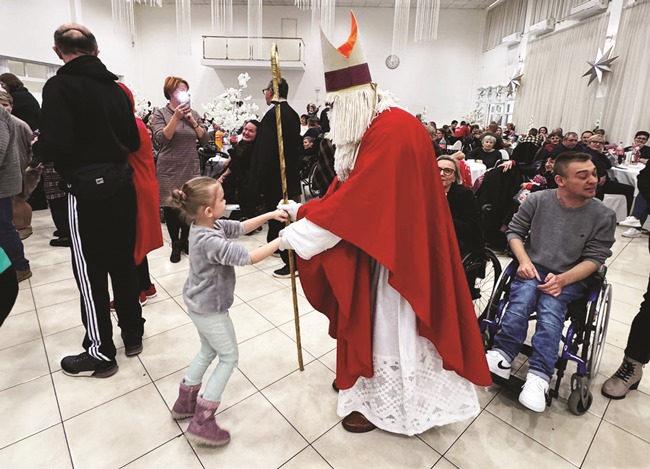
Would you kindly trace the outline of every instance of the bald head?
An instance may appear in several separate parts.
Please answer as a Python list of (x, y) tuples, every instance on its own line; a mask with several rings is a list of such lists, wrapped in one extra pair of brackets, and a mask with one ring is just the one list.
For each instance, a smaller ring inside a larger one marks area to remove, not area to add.
[(98, 55), (98, 47), (95, 37), (89, 29), (82, 25), (75, 23), (67, 23), (60, 26), (54, 33), (54, 49), (63, 60), (62, 56), (93, 55)]

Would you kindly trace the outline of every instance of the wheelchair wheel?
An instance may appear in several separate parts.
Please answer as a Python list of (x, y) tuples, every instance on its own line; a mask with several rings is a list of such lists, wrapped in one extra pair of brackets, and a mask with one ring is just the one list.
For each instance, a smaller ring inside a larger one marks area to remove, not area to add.
[(475, 311), (477, 318), (483, 315), (488, 305), (502, 270), (500, 262), (496, 255), (491, 250), (486, 249), (483, 258), (474, 257), (467, 255), (463, 260), (463, 264), (466, 273), (469, 277), (474, 279), (473, 289), (470, 285)]
[(586, 402), (584, 403), (579, 389), (575, 389), (570, 395), (568, 401), (568, 408), (573, 414), (578, 416), (582, 415), (587, 412), (591, 405), (593, 401), (593, 396), (591, 392), (587, 390)]
[(320, 190), (316, 188), (314, 181), (314, 177), (315, 173), (317, 170), (317, 165), (315, 162), (310, 169), (309, 174), (307, 179), (308, 183), (308, 188), (310, 193), (312, 197), (319, 197), (320, 195)]
[(497, 280), (487, 305), (479, 317), (479, 325), (486, 350), (492, 348), (494, 337), (498, 331), (502, 315), (507, 305), (509, 297), (510, 287), (512, 281), (518, 265), (515, 260), (510, 260), (508, 264), (503, 268)]
[(589, 353), (587, 361), (587, 376), (592, 379), (598, 372), (605, 344), (611, 307), (612, 297), (612, 285), (605, 282), (599, 296), (598, 300), (590, 305), (589, 314), (587, 325), (590, 327), (589, 340)]

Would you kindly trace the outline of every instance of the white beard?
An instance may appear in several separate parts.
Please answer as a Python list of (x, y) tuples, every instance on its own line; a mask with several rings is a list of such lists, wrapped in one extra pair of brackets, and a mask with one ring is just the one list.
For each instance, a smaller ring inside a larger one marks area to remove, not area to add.
[(395, 104), (394, 99), (390, 94), (376, 89), (374, 85), (359, 89), (338, 91), (328, 94), (326, 100), (332, 103), (332, 109), (330, 113), (330, 131), (328, 136), (336, 147), (334, 158), (334, 168), (340, 182), (346, 181), (355, 164), (361, 139), (372, 122), (377, 115)]

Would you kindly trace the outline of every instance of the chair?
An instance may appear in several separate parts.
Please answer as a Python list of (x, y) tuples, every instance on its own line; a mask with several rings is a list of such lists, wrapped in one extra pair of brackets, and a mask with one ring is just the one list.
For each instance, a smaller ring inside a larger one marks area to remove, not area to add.
[[(612, 285), (606, 281), (606, 267), (602, 266), (600, 270), (588, 278), (589, 287), (585, 296), (569, 304), (566, 317), (569, 324), (562, 338), (564, 344), (556, 365), (557, 371), (555, 387), (548, 389), (547, 406), (551, 405), (552, 399), (559, 396), (560, 385), (569, 360), (577, 363), (577, 369), (571, 378), (571, 392), (568, 398), (568, 408), (574, 415), (583, 415), (590, 407), (594, 399), (589, 386), (597, 375), (605, 344), (612, 298)], [(512, 260), (503, 270), (487, 307), (478, 321), (486, 349), (492, 348), (493, 342), (499, 328), (503, 315), (507, 313), (511, 284), (518, 267), (517, 260)], [(493, 379), (496, 383), (513, 390), (521, 389), (525, 381), (514, 375), (507, 381), (493, 374)], [(524, 344), (520, 352), (528, 356), (532, 351), (532, 346)], [(537, 318), (533, 313), (531, 320)]]

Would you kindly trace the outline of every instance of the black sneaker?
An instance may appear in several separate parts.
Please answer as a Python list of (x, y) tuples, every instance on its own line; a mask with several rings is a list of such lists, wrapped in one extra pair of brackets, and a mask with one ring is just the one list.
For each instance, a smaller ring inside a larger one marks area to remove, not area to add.
[(61, 237), (59, 238), (50, 240), (49, 245), (55, 247), (69, 247), (71, 246), (71, 242), (69, 238), (67, 237)]
[(61, 362), (62, 371), (68, 376), (77, 377), (85, 377), (106, 378), (111, 376), (117, 372), (119, 367), (116, 361), (104, 361), (93, 358), (86, 351), (78, 355), (72, 355), (64, 357)]
[(124, 343), (125, 347), (125, 356), (130, 357), (135, 356), (139, 354), (143, 351), (143, 345), (141, 337), (133, 340), (129, 340), (125, 339), (125, 335), (122, 333), (122, 339)]
[[(283, 267), (273, 272), (273, 276), (277, 278), (291, 278), (290, 266), (285, 264)], [(295, 274), (297, 277), (299, 274), (297, 270), (296, 269)]]

